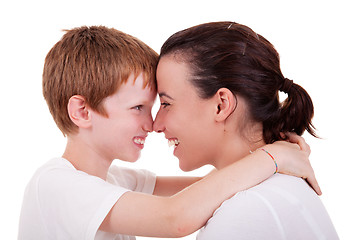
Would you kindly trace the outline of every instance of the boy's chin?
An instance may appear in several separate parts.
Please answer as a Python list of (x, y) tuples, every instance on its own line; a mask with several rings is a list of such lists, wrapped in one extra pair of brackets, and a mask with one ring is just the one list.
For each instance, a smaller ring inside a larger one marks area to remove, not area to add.
[(131, 156), (125, 161), (133, 163), (137, 161), (140, 157), (140, 153), (134, 156)]
[(132, 156), (127, 155), (129, 156), (122, 156), (116, 159), (120, 159), (119, 160), (127, 162), (132, 163), (136, 162), (140, 157), (140, 152), (139, 154), (135, 154)]

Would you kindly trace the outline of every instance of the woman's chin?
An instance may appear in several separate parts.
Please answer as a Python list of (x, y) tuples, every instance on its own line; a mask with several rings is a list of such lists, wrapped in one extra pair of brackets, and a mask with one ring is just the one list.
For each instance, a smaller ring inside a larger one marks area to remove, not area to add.
[(198, 168), (192, 164), (191, 165), (191, 160), (190, 162), (188, 161), (179, 159), (179, 167), (182, 171), (187, 172), (192, 171), (196, 169)]

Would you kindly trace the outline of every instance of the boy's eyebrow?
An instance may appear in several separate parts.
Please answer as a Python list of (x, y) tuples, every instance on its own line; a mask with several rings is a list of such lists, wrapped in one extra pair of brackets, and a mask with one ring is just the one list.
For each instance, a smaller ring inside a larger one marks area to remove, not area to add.
[(172, 100), (174, 100), (174, 99), (165, 93), (164, 92), (160, 92), (159, 95), (160, 99), (162, 97), (166, 97)]

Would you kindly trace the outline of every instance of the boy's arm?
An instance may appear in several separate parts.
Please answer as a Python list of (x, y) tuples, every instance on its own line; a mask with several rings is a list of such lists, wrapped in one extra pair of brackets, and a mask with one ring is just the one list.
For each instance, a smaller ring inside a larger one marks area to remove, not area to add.
[[(133, 192), (126, 192), (117, 202), (106, 217), (101, 226), (100, 229), (105, 231), (131, 235), (155, 237), (181, 237), (192, 233), (202, 227), (211, 216), (214, 210), (219, 207), (222, 202), (230, 197), (237, 192), (253, 186), (261, 182), (273, 174), (275, 168), (274, 163), (264, 151), (256, 151), (243, 159), (200, 180), (171, 197), (161, 197)], [(289, 146), (284, 148), (284, 144), (291, 144), (289, 143), (273, 144), (265, 146), (268, 151), (272, 153), (276, 159), (280, 170), (285, 169), (291, 173), (292, 169), (299, 168), (296, 175), (305, 176), (313, 176), (312, 169), (303, 166), (295, 161), (287, 160), (287, 156), (292, 156), (297, 155), (298, 159), (302, 157), (307, 159), (308, 154), (303, 151), (298, 149), (298, 146)]]
[[(175, 194), (194, 183), (202, 179), (207, 176), (202, 177), (184, 176), (157, 176), (156, 178), (156, 182), (154, 190), (153, 195), (160, 196), (171, 196)], [(207, 175), (213, 174), (216, 170), (215, 168), (214, 170), (210, 171)]]
[(202, 179), (204, 177), (192, 177), (178, 176), (180, 177), (174, 176), (157, 176), (156, 178), (156, 182), (154, 190), (153, 195), (160, 196), (171, 196), (175, 194), (194, 183)]
[[(162, 197), (133, 192), (127, 192), (117, 201), (99, 228), (104, 231), (119, 233), (127, 235), (145, 236), (152, 237), (182, 237), (192, 233), (202, 227), (211, 216), (214, 210), (219, 207), (222, 202), (230, 197), (237, 192), (248, 188), (262, 181), (271, 176), (274, 171), (274, 163), (263, 153), (258, 151), (232, 165), (216, 172), (193, 184), (171, 197)], [(255, 166), (263, 166), (259, 168)]]

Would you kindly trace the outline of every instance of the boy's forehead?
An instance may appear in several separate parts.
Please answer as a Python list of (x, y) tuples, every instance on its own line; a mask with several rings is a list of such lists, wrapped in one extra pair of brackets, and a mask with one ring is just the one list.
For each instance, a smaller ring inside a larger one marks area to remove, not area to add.
[(132, 75), (128, 78), (126, 82), (125, 81), (120, 85), (119, 90), (122, 94), (140, 99), (143, 99), (147, 101), (151, 101), (155, 98), (157, 93), (155, 88), (151, 87), (150, 84), (145, 84), (148, 83), (144, 80), (144, 76), (143, 74), (139, 74), (135, 79), (135, 74), (130, 74)]
[(140, 87), (144, 89), (150, 89), (156, 91), (155, 87), (156, 85), (155, 81), (151, 79), (142, 72), (138, 74), (132, 73), (130, 75), (126, 80), (127, 81), (122, 81), (120, 85), (120, 89), (123, 85), (131, 85), (138, 88)]

